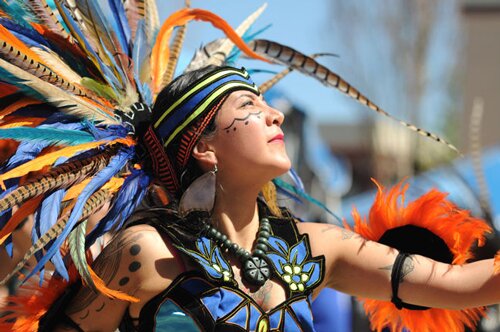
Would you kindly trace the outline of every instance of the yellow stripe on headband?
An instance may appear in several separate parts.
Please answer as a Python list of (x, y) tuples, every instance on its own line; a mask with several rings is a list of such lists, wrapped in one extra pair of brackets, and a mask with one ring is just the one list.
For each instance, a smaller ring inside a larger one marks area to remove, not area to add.
[(243, 71), (236, 69), (225, 69), (217, 72), (194, 86), (193, 88), (184, 94), (184, 95), (168, 108), (154, 124), (155, 130), (159, 126), (164, 118), (173, 110), (180, 104), (185, 100), (223, 76), (227, 76), (229, 74), (237, 74), (242, 76), (248, 79), (249, 75), (245, 70)]
[(219, 87), (212, 92), (209, 98), (206, 99), (186, 120), (179, 126), (177, 128), (169, 137), (164, 144), (165, 147), (175, 138), (177, 134), (185, 128), (191, 122), (202, 112), (217, 98), (219, 97), (227, 91), (236, 87), (240, 86), (246, 89), (251, 89), (257, 93), (258, 93), (258, 89), (255, 85), (251, 86), (251, 85), (245, 82), (239, 81), (235, 81), (233, 82), (229, 82)]

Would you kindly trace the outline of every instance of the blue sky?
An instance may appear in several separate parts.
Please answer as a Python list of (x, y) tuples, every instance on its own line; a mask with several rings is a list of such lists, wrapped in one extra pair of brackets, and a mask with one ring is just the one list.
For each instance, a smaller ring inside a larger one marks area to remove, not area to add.
[[(307, 54), (321, 52), (339, 53), (331, 46), (328, 21), (331, 17), (331, 10), (328, 1), (320, 0), (305, 2), (295, 2), (280, 0), (269, 1), (266, 9), (254, 26), (256, 30), (272, 23), (270, 28), (262, 34), (261, 38), (274, 40), (297, 49)], [(338, 92), (298, 73), (292, 73), (275, 87), (285, 93), (290, 100), (308, 112), (313, 118), (326, 122), (357, 122), (364, 111), (357, 113), (352, 111), (348, 105), (355, 102), (343, 96)], [(192, 7), (206, 9), (212, 11), (223, 18), (234, 27), (238, 26), (246, 17), (262, 5), (264, 1), (242, 0), (216, 0), (211, 1), (192, 1)], [(201, 44), (222, 36), (221, 32), (204, 22), (194, 22), (189, 25), (185, 57), (190, 58), (197, 47)], [(158, 1), (161, 22), (173, 11), (182, 7), (184, 1)], [(322, 58), (322, 63), (333, 69), (340, 58)], [(250, 68), (270, 68), (261, 62), (252, 61), (245, 64)], [(254, 75), (254, 81), (261, 82), (269, 78), (269, 74)], [(279, 71), (283, 68), (279, 66), (272, 66), (274, 70)], [(348, 75), (343, 75), (348, 80)], [(347, 102), (347, 107), (342, 105)]]

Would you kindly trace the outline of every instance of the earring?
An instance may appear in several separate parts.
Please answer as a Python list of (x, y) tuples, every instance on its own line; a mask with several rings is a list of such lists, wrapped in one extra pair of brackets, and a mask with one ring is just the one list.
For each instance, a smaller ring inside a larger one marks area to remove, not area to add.
[(179, 215), (183, 218), (193, 211), (206, 211), (210, 213), (212, 210), (215, 202), (216, 182), (217, 165), (215, 165), (214, 170), (207, 172), (192, 182), (182, 195), (179, 204)]

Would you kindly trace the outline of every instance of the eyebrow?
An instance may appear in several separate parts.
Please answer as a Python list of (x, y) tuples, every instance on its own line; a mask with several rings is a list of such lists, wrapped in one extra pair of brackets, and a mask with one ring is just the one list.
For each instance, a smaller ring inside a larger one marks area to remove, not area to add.
[(254, 94), (250, 93), (244, 93), (246, 94), (239, 95), (236, 99), (236, 101), (240, 99), (240, 98), (247, 97), (253, 98), (258, 97)]

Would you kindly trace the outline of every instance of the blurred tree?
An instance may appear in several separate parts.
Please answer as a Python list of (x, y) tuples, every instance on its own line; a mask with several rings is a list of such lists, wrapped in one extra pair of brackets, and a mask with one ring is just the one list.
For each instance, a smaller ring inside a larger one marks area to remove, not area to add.
[[(357, 1), (337, 1), (331, 2), (332, 19), (328, 28), (330, 41), (335, 51), (341, 58), (335, 66), (335, 70), (356, 86), (382, 108), (397, 117), (434, 132), (447, 139), (449, 137), (444, 131), (450, 129), (449, 122), (459, 118), (456, 113), (459, 108), (461, 101), (455, 97), (457, 85), (452, 80), (457, 77), (460, 38), (459, 0), (410, 0), (406, 1), (388, 0), (381, 3), (368, 0)], [(423, 138), (396, 123), (381, 117), (375, 117), (373, 132), (373, 175), (384, 182), (411, 175), (423, 168), (427, 168), (456, 155), (441, 145)], [(342, 101), (339, 107), (353, 107), (351, 103), (345, 105)], [(368, 115), (362, 121), (372, 121), (373, 117)]]

